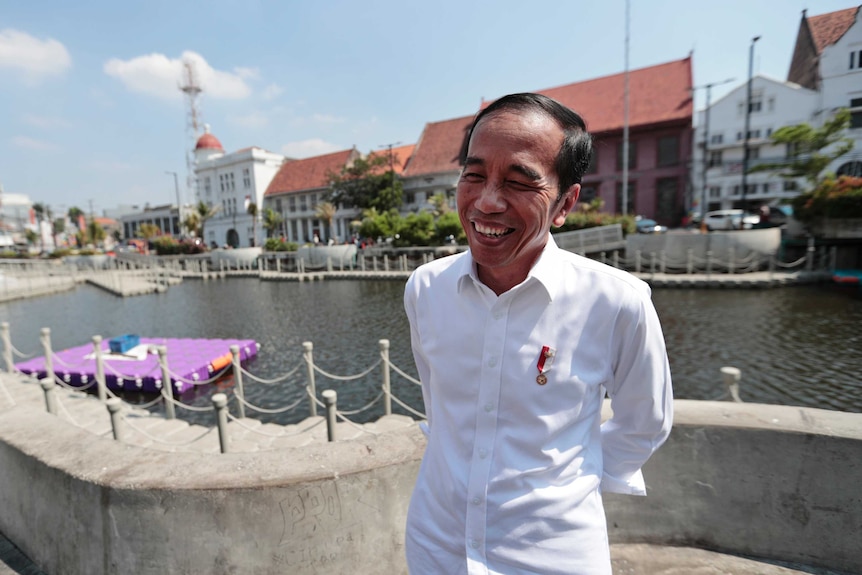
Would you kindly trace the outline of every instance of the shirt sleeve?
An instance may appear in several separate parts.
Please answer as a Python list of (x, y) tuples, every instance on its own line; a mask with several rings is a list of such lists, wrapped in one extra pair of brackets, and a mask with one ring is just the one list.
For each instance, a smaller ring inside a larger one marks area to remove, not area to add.
[(641, 468), (648, 459), (667, 439), (672, 425), (673, 403), (670, 371), (664, 339), (659, 320), (646, 286), (645, 294), (623, 305), (618, 315), (614, 340), (616, 357), (612, 380), (607, 388), (613, 414), (601, 427), (603, 463), (602, 491), (635, 495), (646, 495), (646, 487)]
[(410, 327), (412, 353), (421, 384), (426, 421), (419, 423), (419, 427), (427, 437), (430, 429), (431, 418), (430, 366), (423, 352), (419, 335), (417, 310), (418, 298), (418, 288), (415, 272), (409, 278), (405, 288), (404, 297), (404, 306)]

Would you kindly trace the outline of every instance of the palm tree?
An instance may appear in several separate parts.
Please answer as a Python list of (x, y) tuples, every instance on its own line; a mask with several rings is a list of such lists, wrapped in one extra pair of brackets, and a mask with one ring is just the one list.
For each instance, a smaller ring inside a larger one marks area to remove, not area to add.
[(196, 206), (195, 212), (199, 219), (200, 235), (201, 239), (205, 241), (204, 237), (205, 225), (206, 221), (211, 218), (220, 210), (220, 206), (212, 206), (201, 200)]
[(142, 238), (148, 241), (162, 233), (160, 228), (154, 224), (148, 223), (142, 223), (137, 231), (137, 235)]
[(337, 211), (337, 207), (331, 202), (325, 201), (318, 204), (316, 210), (316, 215), (318, 218), (327, 222), (329, 230), (329, 238), (333, 238), (333, 220)]
[(190, 233), (196, 237), (200, 238), (200, 218), (196, 212), (189, 212), (183, 220), (182, 224)]
[(267, 233), (267, 238), (272, 237), (282, 224), (283, 218), (281, 215), (270, 208), (265, 208), (263, 214), (263, 226)]
[(257, 217), (258, 213), (258, 209), (255, 202), (249, 202), (247, 209), (247, 213), (252, 217), (253, 221), (253, 237), (254, 245), (258, 245), (257, 232), (257, 227), (258, 221)]

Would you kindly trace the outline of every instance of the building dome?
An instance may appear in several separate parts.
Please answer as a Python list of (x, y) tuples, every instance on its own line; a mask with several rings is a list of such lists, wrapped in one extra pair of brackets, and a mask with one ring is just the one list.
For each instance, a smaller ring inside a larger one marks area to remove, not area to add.
[(209, 125), (205, 125), (205, 132), (196, 142), (195, 150), (213, 150), (224, 151), (223, 147), (219, 140), (209, 132)]

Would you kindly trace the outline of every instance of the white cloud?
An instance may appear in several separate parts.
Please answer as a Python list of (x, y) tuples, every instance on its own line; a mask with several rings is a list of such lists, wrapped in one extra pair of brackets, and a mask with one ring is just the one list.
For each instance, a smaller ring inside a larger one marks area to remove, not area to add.
[(37, 151), (54, 151), (59, 148), (53, 143), (25, 136), (16, 136), (11, 139), (13, 145), (20, 148)]
[(283, 93), (283, 89), (276, 84), (271, 84), (263, 90), (262, 95), (263, 100), (271, 100), (277, 97), (282, 93)]
[(284, 144), (281, 148), (281, 153), (292, 158), (306, 158), (324, 154), (344, 149), (343, 147), (317, 138), (306, 140)]
[[(194, 70), (196, 82), (203, 90), (207, 97), (225, 99), (243, 99), (250, 95), (251, 91), (242, 74), (228, 72), (217, 70), (210, 66), (202, 56), (194, 52), (185, 51), (180, 58), (169, 58), (163, 54), (155, 53), (126, 60), (114, 58), (106, 62), (103, 69), (105, 73), (121, 81), (130, 91), (143, 93), (165, 99), (176, 99), (181, 96), (180, 85), (185, 83), (185, 63), (189, 64)], [(243, 74), (247, 74), (249, 69), (244, 69)]]
[(254, 80), (258, 79), (260, 75), (258, 68), (238, 67), (233, 70), (239, 78)]
[(330, 124), (341, 123), (345, 120), (339, 117), (327, 114), (322, 114), (316, 113), (312, 115), (312, 120), (317, 123), (324, 124)]
[(28, 81), (35, 82), (45, 77), (60, 75), (72, 66), (71, 56), (63, 44), (53, 39), (41, 40), (21, 31), (10, 29), (0, 30), (0, 69), (5, 68), (16, 69), (23, 72)]
[(247, 128), (258, 128), (267, 126), (269, 123), (269, 118), (264, 114), (256, 111), (245, 115), (237, 116), (229, 116), (228, 121), (235, 125)]
[(47, 116), (42, 116), (31, 114), (25, 114), (21, 119), (24, 124), (47, 130), (52, 129), (63, 129), (72, 127), (72, 123), (62, 118)]

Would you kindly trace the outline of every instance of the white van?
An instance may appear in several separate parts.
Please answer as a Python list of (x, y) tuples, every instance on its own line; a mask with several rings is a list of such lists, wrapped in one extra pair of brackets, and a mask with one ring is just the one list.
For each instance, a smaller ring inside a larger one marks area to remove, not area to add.
[(709, 231), (720, 230), (727, 230), (750, 229), (761, 220), (757, 214), (747, 214), (741, 209), (728, 209), (708, 212), (706, 213), (704, 221)]

